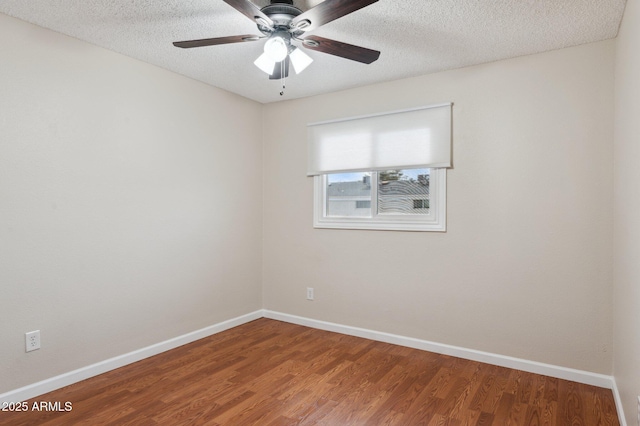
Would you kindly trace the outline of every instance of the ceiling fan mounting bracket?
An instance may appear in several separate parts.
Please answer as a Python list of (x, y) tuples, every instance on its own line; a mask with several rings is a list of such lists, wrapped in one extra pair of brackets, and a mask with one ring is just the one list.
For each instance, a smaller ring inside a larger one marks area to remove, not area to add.
[(320, 44), (321, 43), (317, 41), (312, 39), (301, 39), (304, 45), (310, 47), (318, 47)]

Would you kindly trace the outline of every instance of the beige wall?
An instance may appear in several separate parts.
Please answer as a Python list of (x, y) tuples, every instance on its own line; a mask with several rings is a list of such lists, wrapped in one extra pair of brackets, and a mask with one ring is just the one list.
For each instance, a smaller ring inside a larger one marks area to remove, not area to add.
[[(0, 15), (0, 389), (1, 393), (229, 319), (261, 308), (261, 105), (245, 99), (106, 50)], [(26, 354), (24, 350), (24, 332), (41, 329), (43, 349)]]
[[(263, 273), (265, 309), (366, 328), (611, 375), (612, 285), (613, 74), (614, 40), (562, 50), (266, 106), (264, 114), (264, 236)], [(332, 230), (312, 228), (313, 180), (306, 177), (306, 123), (431, 104), (454, 101), (454, 168), (448, 172), (448, 231), (443, 233)], [(315, 302), (305, 300), (305, 287), (315, 287)]]
[(616, 62), (615, 112), (614, 181), (614, 359), (614, 374), (620, 393), (627, 421), (630, 426), (637, 424), (637, 399), (640, 394), (640, 220), (638, 212), (640, 208), (640, 19), (640, 6), (637, 1), (628, 1), (623, 21), (617, 41)]

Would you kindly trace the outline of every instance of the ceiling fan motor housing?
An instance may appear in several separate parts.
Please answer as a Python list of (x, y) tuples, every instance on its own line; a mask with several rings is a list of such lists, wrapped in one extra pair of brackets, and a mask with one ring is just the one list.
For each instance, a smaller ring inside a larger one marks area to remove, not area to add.
[[(301, 14), (301, 10), (294, 6), (292, 0), (284, 1), (283, 0), (277, 1), (272, 0), (271, 4), (267, 5), (260, 10), (273, 21), (275, 30), (289, 30), (291, 21), (297, 16)], [(274, 30), (259, 24), (258, 22), (258, 29), (265, 34), (271, 34)]]

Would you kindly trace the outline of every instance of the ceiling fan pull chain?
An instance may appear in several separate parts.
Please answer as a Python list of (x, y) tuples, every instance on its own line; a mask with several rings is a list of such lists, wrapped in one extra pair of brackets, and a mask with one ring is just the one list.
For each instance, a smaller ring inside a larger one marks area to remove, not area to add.
[(286, 59), (280, 62), (281, 69), (281, 73), (282, 89), (280, 93), (281, 97), (282, 95), (283, 97), (286, 86), (286, 82), (285, 65)]

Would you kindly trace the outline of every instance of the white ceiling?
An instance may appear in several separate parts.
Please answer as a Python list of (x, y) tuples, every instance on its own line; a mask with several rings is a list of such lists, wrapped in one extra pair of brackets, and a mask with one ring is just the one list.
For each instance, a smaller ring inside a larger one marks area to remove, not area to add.
[[(613, 38), (617, 35), (626, 0), (383, 0), (316, 29), (311, 34), (381, 51), (380, 60), (368, 65), (305, 49), (315, 62), (299, 75), (291, 71), (284, 96), (280, 97), (280, 82), (271, 80), (252, 63), (261, 54), (263, 41), (184, 49), (173, 47), (174, 41), (259, 33), (253, 22), (221, 0), (0, 0), (0, 12), (170, 70), (263, 103), (309, 96), (369, 84), (414, 76)], [(321, 0), (294, 0), (294, 5), (305, 11)], [(253, 0), (260, 8), (270, 0)]]

